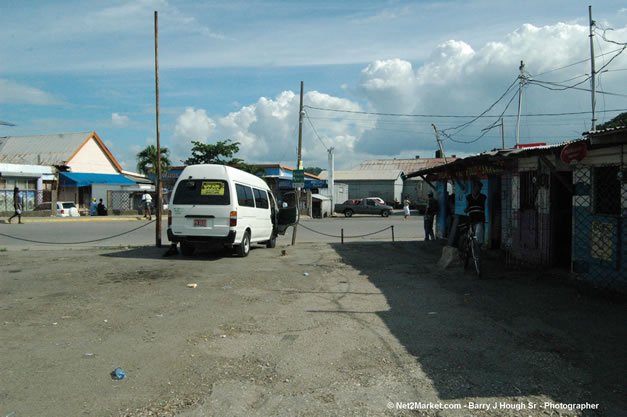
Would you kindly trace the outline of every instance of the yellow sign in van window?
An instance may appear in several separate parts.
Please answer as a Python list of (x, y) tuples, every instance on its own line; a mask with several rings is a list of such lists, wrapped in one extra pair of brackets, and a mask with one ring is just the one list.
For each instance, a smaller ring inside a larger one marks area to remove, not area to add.
[(224, 182), (210, 181), (202, 182), (201, 195), (204, 196), (224, 196), (224, 186), (225, 186)]

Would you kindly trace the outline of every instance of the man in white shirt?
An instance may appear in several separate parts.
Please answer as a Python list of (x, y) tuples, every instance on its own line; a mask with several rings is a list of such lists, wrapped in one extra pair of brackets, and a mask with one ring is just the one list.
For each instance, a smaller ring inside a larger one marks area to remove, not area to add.
[(148, 218), (148, 220), (151, 220), (151, 210), (152, 198), (150, 194), (149, 194), (146, 190), (142, 196), (142, 201), (144, 206), (144, 210), (145, 212), (143, 216)]

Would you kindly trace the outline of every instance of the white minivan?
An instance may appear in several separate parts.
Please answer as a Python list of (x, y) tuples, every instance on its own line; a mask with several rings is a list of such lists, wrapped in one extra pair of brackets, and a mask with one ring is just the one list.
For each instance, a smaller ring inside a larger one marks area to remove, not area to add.
[(292, 207), (279, 209), (274, 196), (264, 180), (255, 175), (224, 165), (203, 164), (187, 166), (180, 175), (174, 187), (169, 204), (167, 236), (172, 243), (180, 243), (182, 255), (192, 255), (196, 248), (209, 247), (216, 244), (235, 248), (238, 255), (244, 257), (248, 255), (251, 243), (261, 243), (270, 248), (275, 247), (277, 234), (283, 235), (288, 227), (297, 223), (299, 217), (297, 207)]

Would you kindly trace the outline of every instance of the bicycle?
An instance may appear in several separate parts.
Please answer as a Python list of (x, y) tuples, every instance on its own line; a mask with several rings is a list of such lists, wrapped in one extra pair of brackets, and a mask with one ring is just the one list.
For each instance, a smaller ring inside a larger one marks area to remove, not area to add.
[(460, 234), (458, 242), (458, 247), (459, 253), (464, 265), (464, 269), (467, 270), (471, 259), (473, 263), (474, 269), (478, 277), (481, 277), (482, 272), (481, 265), (481, 254), (480, 245), (475, 234), (475, 229), (466, 218), (459, 226), (459, 230)]

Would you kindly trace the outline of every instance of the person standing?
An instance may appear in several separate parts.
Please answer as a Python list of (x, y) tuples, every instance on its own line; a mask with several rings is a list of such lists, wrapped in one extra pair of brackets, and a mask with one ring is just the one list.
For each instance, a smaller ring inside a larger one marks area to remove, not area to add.
[(427, 207), (425, 211), (424, 222), (425, 240), (435, 240), (435, 237), (433, 229), (433, 225), (435, 217), (439, 210), (439, 205), (438, 201), (434, 197), (433, 191), (428, 194)]
[(479, 180), (474, 180), (472, 188), (472, 192), (466, 196), (467, 206), (464, 211), (468, 214), (471, 227), (472, 226), (479, 245), (483, 244), (484, 238), (485, 208), (485, 204), (487, 199), (487, 195), (480, 193), (483, 185)]
[(18, 218), (18, 223), (20, 224), (24, 224), (21, 220), (21, 216), (23, 208), (22, 199), (19, 190), (20, 189), (16, 186), (14, 189), (13, 200), (13, 204), (15, 212), (13, 216), (12, 216), (8, 219), (8, 223), (10, 223), (13, 218), (17, 216)]
[(107, 210), (104, 204), (103, 203), (103, 198), (99, 199), (99, 202), (97, 206), (97, 212), (98, 216), (106, 216), (107, 214)]
[(98, 206), (96, 198), (93, 198), (91, 203), (90, 204), (90, 214), (91, 216), (95, 216), (99, 213), (97, 213), (97, 208)]
[(405, 200), (404, 203), (404, 221), (407, 220), (410, 215), (410, 202), (409, 200)]
[(149, 219), (147, 220), (151, 220), (151, 211), (152, 197), (146, 190), (142, 196), (142, 200), (144, 205), (144, 217)]

